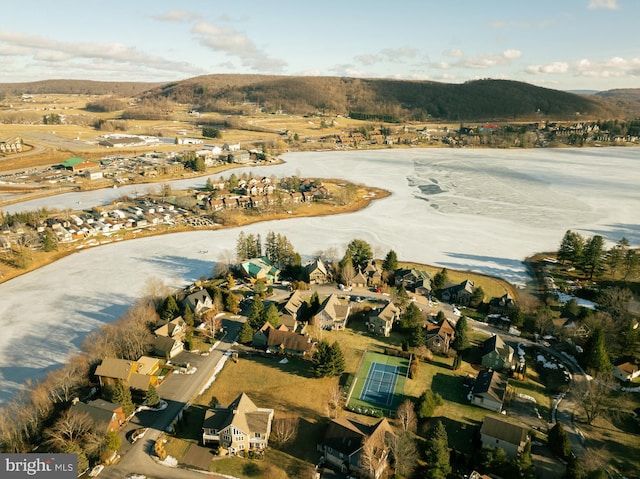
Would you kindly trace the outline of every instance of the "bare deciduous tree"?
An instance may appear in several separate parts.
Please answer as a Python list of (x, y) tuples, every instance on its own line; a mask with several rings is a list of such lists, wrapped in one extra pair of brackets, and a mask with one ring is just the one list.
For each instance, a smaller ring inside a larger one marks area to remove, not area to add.
[(327, 407), (328, 417), (332, 419), (338, 417), (340, 410), (344, 405), (344, 390), (339, 384), (335, 383), (329, 389), (329, 395), (327, 403)]
[(299, 419), (294, 416), (290, 416), (286, 417), (276, 417), (273, 422), (271, 433), (270, 437), (276, 445), (283, 446), (295, 439), (298, 433), (299, 423)]
[(388, 466), (388, 449), (383, 436), (384, 435), (378, 434), (367, 438), (363, 441), (360, 459), (361, 467), (368, 477), (379, 477)]
[(607, 412), (607, 405), (612, 392), (616, 387), (616, 383), (613, 376), (610, 372), (596, 374), (591, 381), (580, 381), (576, 383), (575, 398), (577, 402), (579, 410), (584, 414), (585, 421), (590, 425), (599, 417), (604, 416)]
[(410, 477), (417, 464), (418, 451), (413, 438), (409, 433), (391, 435), (387, 438), (393, 459), (393, 465), (396, 475), (403, 477)]
[(413, 402), (409, 399), (405, 399), (398, 408), (396, 412), (396, 417), (399, 427), (405, 432), (415, 432), (417, 429), (417, 417), (415, 411), (415, 406)]
[(59, 451), (66, 451), (71, 450), (84, 449), (84, 444), (92, 433), (93, 422), (87, 413), (80, 413), (71, 409), (67, 409), (53, 426), (45, 431), (46, 440), (45, 442)]

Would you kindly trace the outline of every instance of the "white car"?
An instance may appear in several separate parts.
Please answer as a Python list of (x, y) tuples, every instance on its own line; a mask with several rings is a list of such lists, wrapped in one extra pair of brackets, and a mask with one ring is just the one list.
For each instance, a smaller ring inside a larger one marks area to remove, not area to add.
[(124, 478), (127, 479), (147, 479), (145, 475), (141, 474), (134, 473), (130, 473)]
[(97, 464), (94, 468), (93, 467), (89, 473), (89, 477), (95, 477), (99, 475), (102, 471), (104, 469), (104, 465), (100, 464), (98, 466)]

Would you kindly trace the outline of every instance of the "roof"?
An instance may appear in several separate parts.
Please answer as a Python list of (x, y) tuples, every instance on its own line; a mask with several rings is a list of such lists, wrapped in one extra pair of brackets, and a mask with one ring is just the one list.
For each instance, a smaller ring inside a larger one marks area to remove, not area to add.
[(358, 272), (351, 281), (353, 283), (361, 284), (365, 284), (367, 283), (367, 279), (360, 269), (358, 269)]
[(60, 164), (66, 168), (71, 168), (87, 160), (77, 157), (73, 157), (68, 159)]
[(309, 265), (304, 266), (308, 273), (311, 273), (317, 270), (318, 270), (325, 275), (329, 274), (328, 273), (325, 265), (321, 258), (317, 258), (314, 262), (307, 264)]
[(640, 365), (636, 359), (632, 361), (627, 361), (623, 363), (619, 364), (615, 366), (618, 370), (626, 376), (631, 376), (638, 373), (640, 369)]
[(148, 374), (153, 372), (159, 365), (159, 359), (147, 356), (141, 356), (138, 360), (137, 373), (142, 374)]
[(445, 319), (439, 324), (427, 323), (426, 329), (426, 333), (428, 336), (435, 335), (448, 336), (452, 338), (455, 336), (455, 329), (447, 319)]
[(320, 309), (317, 314), (323, 313), (327, 315), (334, 321), (346, 319), (348, 315), (350, 309), (348, 305), (343, 305), (336, 294), (332, 294), (326, 298), (321, 305)]
[(488, 396), (499, 402), (503, 401), (506, 392), (507, 380), (494, 370), (481, 370), (478, 374), (472, 390), (472, 395), (475, 396), (479, 395)]
[(264, 277), (270, 280), (276, 279), (280, 272), (267, 257), (260, 257), (258, 258), (252, 258), (241, 263), (241, 268), (246, 274), (252, 278)]
[(87, 414), (95, 425), (104, 425), (105, 427), (112, 421), (115, 410), (121, 406), (110, 403), (115, 407), (111, 411), (109, 408), (97, 407), (90, 403), (88, 404), (81, 402), (77, 402), (71, 406), (71, 410), (81, 414)]
[(132, 373), (135, 371), (137, 366), (136, 361), (133, 361), (115, 358), (105, 358), (97, 368), (95, 374), (99, 376), (117, 379), (121, 379), (127, 381)]
[(242, 393), (226, 408), (209, 409), (205, 415), (203, 424), (203, 428), (215, 429), (219, 431), (231, 425), (247, 434), (254, 433), (259, 433), (266, 434), (269, 430), (269, 426), (273, 413), (273, 409), (258, 408), (246, 394)]
[(354, 421), (344, 417), (340, 417), (331, 421), (327, 427), (323, 441), (324, 445), (349, 456), (361, 449), (364, 439), (391, 431), (390, 427), (386, 418), (382, 418), (379, 422), (373, 425), (369, 425)]
[(388, 302), (381, 311), (378, 312), (375, 316), (387, 322), (394, 320), (400, 311), (392, 302)]
[(481, 433), (514, 445), (518, 446), (527, 440), (529, 428), (513, 422), (502, 416), (486, 415), (481, 428)]
[(294, 351), (307, 352), (311, 350), (313, 346), (308, 336), (284, 330), (274, 329), (273, 328), (268, 330), (267, 345), (269, 347), (278, 347), (285, 350)]
[(298, 312), (306, 303), (302, 297), (301, 291), (297, 290), (293, 292), (284, 305), (282, 309), (293, 316), (296, 316)]
[(482, 356), (495, 351), (501, 354), (506, 351), (513, 349), (505, 343), (500, 336), (496, 334), (489, 338), (483, 343), (482, 350)]

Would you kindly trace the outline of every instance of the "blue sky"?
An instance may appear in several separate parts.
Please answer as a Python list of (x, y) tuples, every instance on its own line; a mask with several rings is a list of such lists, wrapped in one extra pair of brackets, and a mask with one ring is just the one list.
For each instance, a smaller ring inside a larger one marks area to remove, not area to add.
[(457, 83), (480, 78), (513, 79), (560, 90), (640, 88), (640, 0), (539, 0), (532, 2), (509, 0), (394, 1), (326, 0), (322, 2), (280, 0), (262, 1), (174, 0), (113, 0), (109, 2), (62, 0), (46, 4), (38, 0), (23, 0), (0, 26), (0, 82), (16, 82), (63, 78), (114, 81), (173, 81), (211, 73), (241, 73), (339, 76), (414, 79)]

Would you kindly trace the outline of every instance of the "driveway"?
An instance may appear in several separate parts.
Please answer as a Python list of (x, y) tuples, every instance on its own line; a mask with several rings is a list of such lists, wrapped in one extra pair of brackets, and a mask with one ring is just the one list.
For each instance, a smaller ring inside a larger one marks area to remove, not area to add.
[[(155, 479), (193, 479), (202, 478), (201, 472), (162, 465), (156, 462), (152, 456), (155, 442), (170, 425), (179, 412), (196, 396), (209, 381), (216, 367), (225, 353), (231, 349), (245, 318), (241, 317), (224, 317), (223, 326), (227, 332), (226, 336), (208, 356), (204, 356), (185, 352), (174, 360), (181, 362), (188, 362), (198, 368), (194, 375), (170, 375), (158, 388), (158, 393), (168, 404), (167, 410), (156, 412), (145, 411), (137, 414), (122, 432), (123, 446), (120, 451), (122, 458), (118, 464), (106, 467), (99, 477), (106, 479), (121, 479), (130, 473), (140, 473)], [(129, 444), (124, 437), (127, 431), (140, 426), (149, 427), (147, 434), (133, 445)], [(210, 473), (210, 477), (221, 479), (225, 476)]]

